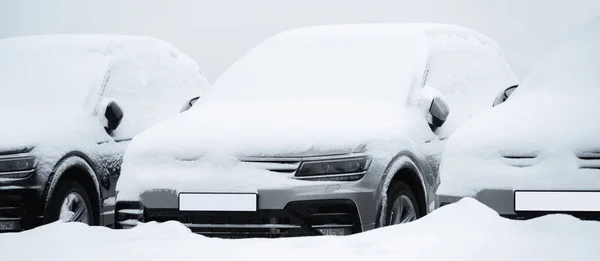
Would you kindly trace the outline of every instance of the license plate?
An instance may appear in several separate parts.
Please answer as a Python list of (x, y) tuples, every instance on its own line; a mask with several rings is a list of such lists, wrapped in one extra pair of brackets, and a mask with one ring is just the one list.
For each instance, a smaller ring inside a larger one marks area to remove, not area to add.
[(514, 191), (514, 211), (531, 211), (554, 212), (600, 212), (600, 191)]
[(258, 195), (255, 193), (179, 193), (179, 210), (184, 211), (257, 211), (258, 205)]

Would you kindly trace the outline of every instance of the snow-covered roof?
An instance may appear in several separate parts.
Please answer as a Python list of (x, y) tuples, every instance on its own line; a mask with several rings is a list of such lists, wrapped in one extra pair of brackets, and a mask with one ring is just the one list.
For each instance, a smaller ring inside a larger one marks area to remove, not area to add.
[(159, 39), (145, 36), (118, 35), (104, 34), (57, 34), (55, 35), (33, 35), (13, 37), (0, 39), (0, 57), (11, 54), (52, 54), (95, 53), (110, 57), (117, 57), (123, 55), (130, 55), (135, 52), (139, 53), (151, 50), (154, 52), (164, 52), (174, 57), (178, 57), (188, 62), (195, 63), (192, 59), (184, 55), (177, 49), (171, 45)]
[[(118, 35), (34, 35), (0, 39), (0, 122), (10, 122), (15, 128), (5, 128), (0, 135), (7, 138), (0, 142), (0, 148), (19, 146), (28, 146), (53, 132), (60, 133), (78, 122), (72, 122), (71, 117), (88, 117), (97, 111), (101, 94), (109, 98), (116, 97), (125, 114), (123, 121), (114, 134), (115, 138), (129, 138), (152, 124), (178, 113), (186, 100), (200, 94), (209, 85), (196, 62), (169, 44), (151, 37)], [(66, 122), (56, 123), (59, 119)]]

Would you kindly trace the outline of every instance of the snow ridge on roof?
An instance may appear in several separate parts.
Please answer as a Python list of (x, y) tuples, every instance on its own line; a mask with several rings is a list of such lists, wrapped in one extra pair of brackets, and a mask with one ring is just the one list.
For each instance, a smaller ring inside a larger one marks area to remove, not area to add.
[(301, 38), (306, 39), (313, 39), (356, 38), (380, 36), (391, 36), (396, 35), (400, 36), (413, 35), (417, 37), (422, 36), (428, 38), (432, 38), (440, 36), (450, 36), (471, 39), (475, 39), (483, 45), (490, 45), (499, 50), (498, 44), (494, 40), (487, 36), (468, 28), (450, 24), (428, 23), (369, 23), (367, 24), (337, 24), (312, 26), (293, 29), (274, 35), (270, 38), (295, 39)]
[(165, 52), (172, 57), (179, 59), (188, 63), (196, 63), (192, 59), (188, 57), (175, 47), (159, 39), (146, 36), (120, 35), (113, 34), (50, 34), (46, 35), (36, 35), (20, 36), (0, 39), (0, 56), (9, 53), (21, 52), (29, 54), (36, 53), (97, 53), (112, 58), (116, 58), (127, 54), (127, 56), (150, 51), (155, 52)]

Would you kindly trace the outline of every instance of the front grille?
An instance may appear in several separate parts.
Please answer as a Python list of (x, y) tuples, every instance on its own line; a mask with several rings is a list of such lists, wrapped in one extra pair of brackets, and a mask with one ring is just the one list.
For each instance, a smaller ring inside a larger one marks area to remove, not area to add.
[(350, 234), (360, 232), (361, 228), (357, 209), (353, 202), (348, 200), (320, 200), (318, 201), (311, 201), (293, 202), (289, 204), (282, 210), (260, 210), (256, 212), (181, 212), (176, 210), (162, 209), (146, 209), (144, 213), (144, 222), (152, 221), (163, 222), (173, 220), (179, 221), (196, 233), (210, 237), (231, 238), (244, 238), (259, 237), (266, 238), (310, 236), (335, 233)]
[(537, 155), (531, 154), (526, 154), (522, 155), (503, 155), (502, 158), (505, 164), (512, 165), (510, 166), (517, 167), (529, 167), (534, 165), (538, 162)]
[(578, 162), (580, 170), (581, 169), (600, 169), (600, 152), (596, 151), (584, 151), (577, 154)]
[(260, 168), (275, 172), (286, 173), (294, 174), (300, 166), (301, 159), (293, 158), (276, 158), (254, 157), (246, 157), (240, 159), (241, 161), (252, 165)]

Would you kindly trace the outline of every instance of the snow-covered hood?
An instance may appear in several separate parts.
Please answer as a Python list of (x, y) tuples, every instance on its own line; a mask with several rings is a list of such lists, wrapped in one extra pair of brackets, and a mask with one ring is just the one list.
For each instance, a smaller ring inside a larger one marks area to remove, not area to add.
[[(21, 151), (19, 150), (35, 148), (39, 145), (61, 144), (82, 142), (77, 140), (84, 136), (90, 137), (104, 131), (99, 121), (91, 117), (87, 117), (74, 114), (62, 113), (47, 109), (45, 110), (39, 109), (27, 111), (29, 113), (21, 113), (17, 115), (5, 114), (7, 113), (0, 114), (0, 122), (6, 123), (7, 126), (0, 129), (0, 152)], [(109, 136), (104, 133), (105, 138)]]
[(484, 189), (597, 189), (600, 181), (598, 173), (600, 152), (600, 124), (596, 121), (598, 109), (590, 109), (595, 97), (571, 97), (554, 93), (528, 93), (516, 91), (508, 101), (477, 117), (458, 128), (449, 139), (443, 152), (440, 173), (441, 184), (437, 191), (439, 195), (473, 196)]
[[(323, 153), (325, 154), (350, 152), (358, 146), (374, 140), (391, 138), (406, 135), (401, 130), (407, 130), (416, 125), (416, 117), (401, 107), (382, 104), (374, 104), (357, 106), (352, 102), (310, 102), (288, 103), (223, 103), (205, 104), (199, 102), (189, 111), (178, 115), (156, 125), (135, 137), (127, 153), (148, 157), (167, 157), (183, 160), (195, 160), (209, 153), (228, 154), (234, 156), (292, 156)], [(426, 126), (423, 116), (419, 124)]]
[[(319, 103), (315, 102), (294, 104), (211, 104), (197, 104), (189, 111), (157, 124), (135, 137), (129, 145), (124, 156), (121, 175), (117, 185), (118, 197), (122, 200), (135, 199), (145, 191), (159, 189), (172, 189), (180, 192), (204, 190), (217, 192), (222, 191), (254, 192), (258, 189), (277, 188), (319, 184), (319, 181), (305, 181), (292, 179), (293, 173), (285, 174), (269, 171), (262, 166), (243, 160), (250, 157), (296, 157), (341, 154), (346, 154), (361, 148), (360, 144), (368, 144), (366, 151), (382, 156), (390, 154), (389, 149), (396, 150), (404, 148), (398, 141), (413, 140), (426, 133), (431, 134), (422, 115), (417, 115), (393, 106), (377, 105), (353, 106), (340, 102)], [(381, 148), (381, 144), (393, 144)], [(422, 126), (421, 130), (413, 126)]]
[[(538, 156), (545, 153), (567, 153), (578, 154), (588, 151), (600, 151), (600, 140), (598, 136), (600, 132), (600, 124), (595, 120), (598, 116), (597, 110), (590, 109), (591, 99), (574, 99), (570, 97), (552, 93), (540, 94), (531, 93), (531, 95), (523, 93), (522, 97), (514, 97), (505, 103), (477, 117), (460, 127), (448, 141), (445, 154), (459, 155), (485, 158), (502, 157)], [(521, 106), (524, 102), (527, 106)]]

